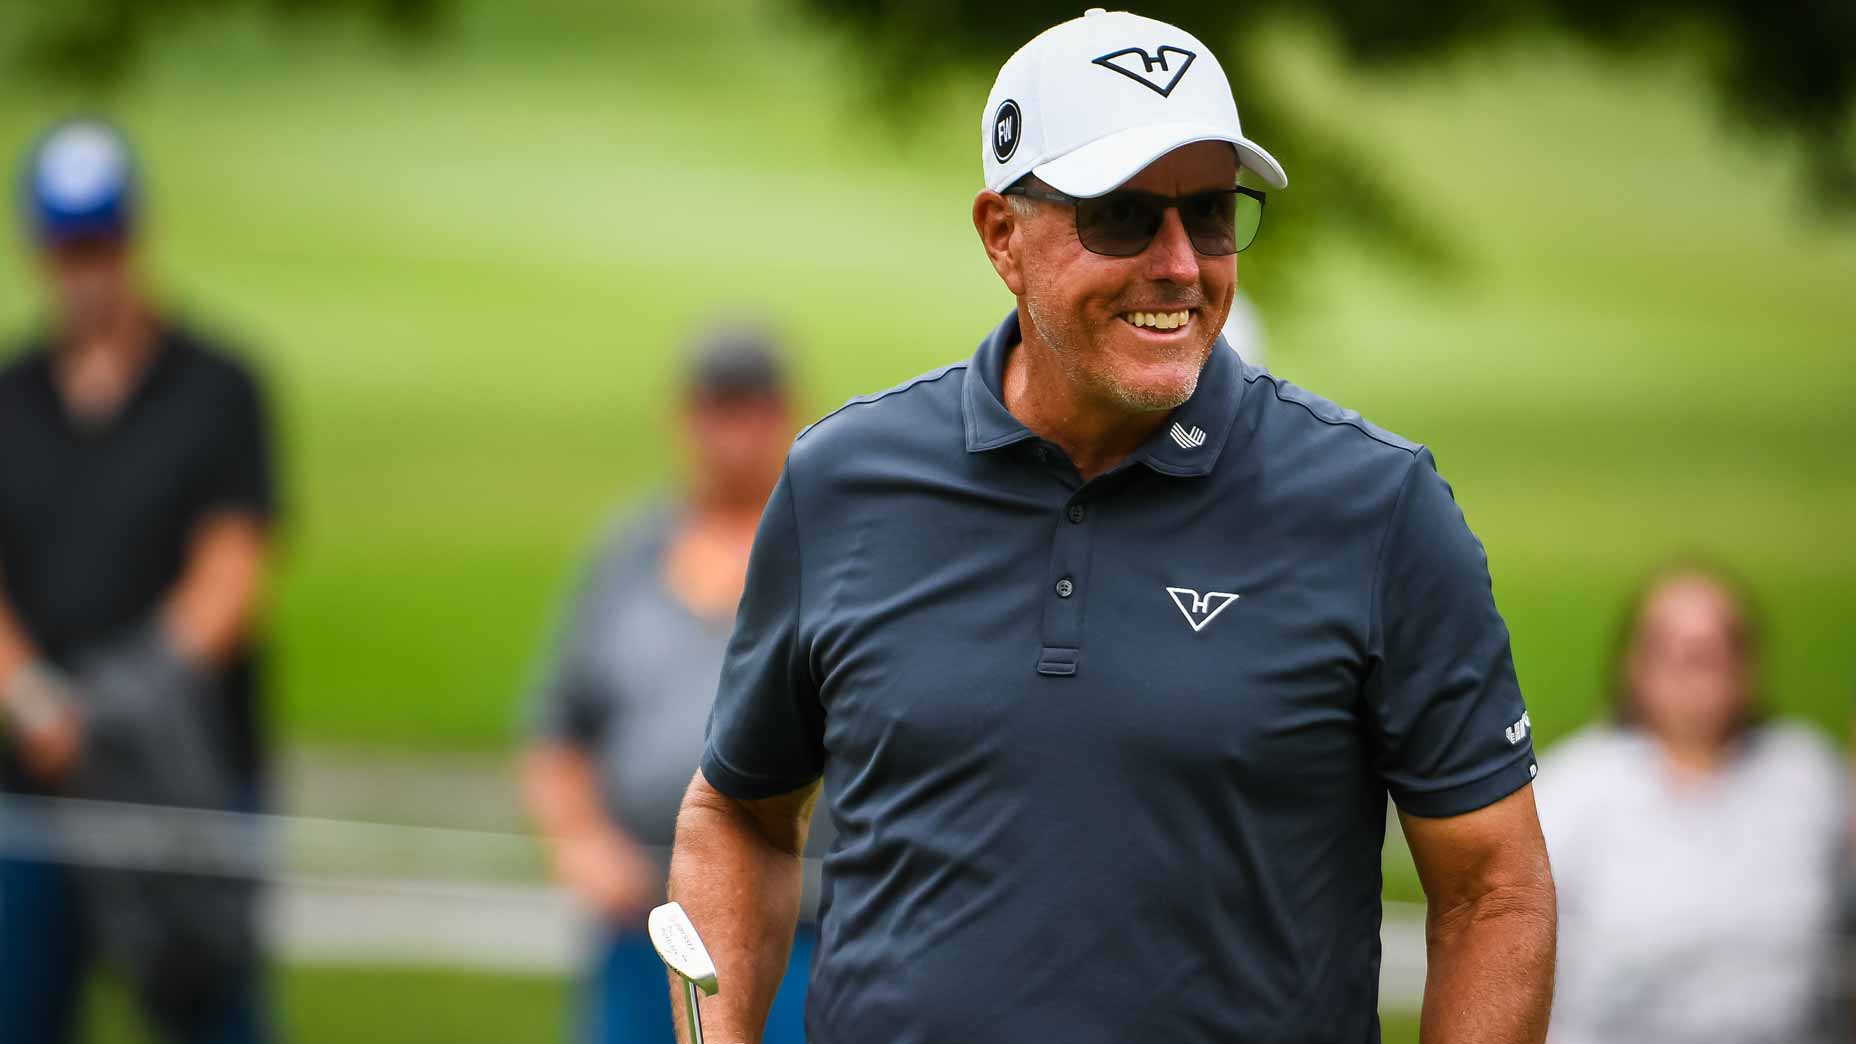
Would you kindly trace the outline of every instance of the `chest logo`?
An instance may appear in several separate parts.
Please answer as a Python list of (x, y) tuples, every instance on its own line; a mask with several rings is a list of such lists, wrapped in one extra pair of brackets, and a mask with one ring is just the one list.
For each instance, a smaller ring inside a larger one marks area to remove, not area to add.
[(1169, 430), (1169, 434), (1172, 439), (1181, 449), (1188, 450), (1195, 449), (1203, 445), (1207, 437), (1206, 432), (1195, 425), (1189, 428), (1184, 427), (1176, 420)]
[(1169, 586), (1165, 588), (1174, 603), (1195, 632), (1201, 631), (1226, 608), (1241, 597), (1237, 594), (1224, 592), (1207, 592), (1203, 594), (1193, 589)]

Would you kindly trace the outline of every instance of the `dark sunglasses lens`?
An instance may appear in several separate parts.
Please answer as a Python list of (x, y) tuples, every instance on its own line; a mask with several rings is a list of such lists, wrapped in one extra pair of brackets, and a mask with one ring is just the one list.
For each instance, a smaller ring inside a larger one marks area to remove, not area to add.
[(1226, 256), (1245, 250), (1254, 239), (1260, 226), (1262, 214), (1262, 201), (1256, 197), (1236, 192), (1215, 192), (1189, 197), (1181, 202), (1182, 222), (1197, 251), (1208, 256)]
[(1076, 207), (1077, 231), (1083, 246), (1094, 253), (1112, 256), (1134, 256), (1144, 251), (1158, 232), (1164, 216), (1164, 209), (1158, 200), (1131, 193), (1115, 192), (1101, 197), (1079, 200)]
[[(1140, 193), (1116, 192), (1100, 197), (1078, 201), (1076, 209), (1078, 235), (1084, 247), (1098, 254), (1123, 257), (1138, 255), (1149, 247), (1164, 221), (1169, 200)], [(1234, 191), (1211, 191), (1178, 200), (1181, 221), (1196, 251), (1209, 256), (1227, 256), (1245, 250), (1255, 239), (1262, 221), (1263, 201), (1257, 197)]]
[(1182, 223), (1194, 247), (1199, 253), (1212, 256), (1226, 256), (1236, 252), (1237, 246), (1235, 242), (1236, 194), (1225, 192), (1208, 192), (1187, 197), (1181, 200), (1179, 209)]

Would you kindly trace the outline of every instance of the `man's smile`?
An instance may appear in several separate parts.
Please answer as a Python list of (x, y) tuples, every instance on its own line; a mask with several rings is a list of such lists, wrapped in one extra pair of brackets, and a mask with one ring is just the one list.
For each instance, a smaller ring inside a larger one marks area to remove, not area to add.
[(1182, 336), (1182, 332), (1190, 329), (1199, 313), (1198, 309), (1188, 308), (1159, 311), (1128, 311), (1119, 313), (1117, 317), (1120, 321), (1139, 330), (1147, 337), (1162, 337), (1167, 340), (1175, 340)]

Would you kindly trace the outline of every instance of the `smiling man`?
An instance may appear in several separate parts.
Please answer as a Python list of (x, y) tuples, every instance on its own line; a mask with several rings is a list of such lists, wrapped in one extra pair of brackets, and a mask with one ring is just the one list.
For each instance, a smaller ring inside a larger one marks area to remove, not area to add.
[(704, 1004), (711, 1040), (754, 1041), (780, 977), (798, 906), (804, 822), (821, 792), (835, 825), (806, 1023), (813, 1042), (1376, 1042), (1380, 865), (1388, 795), (1395, 802), (1430, 903), (1426, 1044), (1542, 1041), (1553, 971), (1555, 898), (1531, 794), (1534, 760), (1505, 626), (1495, 608), (1485, 558), (1425, 449), (1218, 350), (1242, 252), (1260, 228), (1264, 194), (1236, 184), (1240, 167), (1281, 189), (1281, 166), (1242, 133), (1227, 80), (1211, 51), (1181, 29), (1130, 14), (1095, 11), (1042, 33), (1005, 63), (982, 118), (985, 183), (971, 214), (982, 245), (1017, 306), (966, 361), (842, 408), (799, 437), (761, 523), (701, 767), (684, 801), (670, 886), (710, 945), (724, 989)]

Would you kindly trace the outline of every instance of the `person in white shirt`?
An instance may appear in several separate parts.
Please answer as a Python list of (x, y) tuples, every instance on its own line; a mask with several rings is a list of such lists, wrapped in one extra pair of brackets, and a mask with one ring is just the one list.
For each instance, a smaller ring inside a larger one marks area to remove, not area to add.
[(1234, 290), (1232, 303), (1226, 320), (1221, 330), (1221, 334), (1228, 346), (1238, 353), (1239, 357), (1253, 365), (1267, 369), (1264, 332), (1259, 314), (1247, 295), (1239, 288)]
[(1616, 720), (1571, 737), (1541, 759), (1540, 813), (1560, 895), (1558, 982), (1549, 1038), (1555, 1044), (1796, 1044), (1849, 1039), (1837, 1022), (1836, 919), (1838, 868), (1844, 840), (1847, 775), (1830, 744), (1809, 728), (1768, 720), (1760, 703), (1760, 631), (1751, 601), (1736, 582), (1718, 570), (1685, 566), (1663, 570), (1646, 584), (1627, 617), (1615, 661)]

